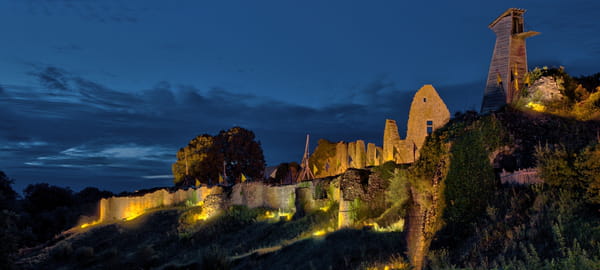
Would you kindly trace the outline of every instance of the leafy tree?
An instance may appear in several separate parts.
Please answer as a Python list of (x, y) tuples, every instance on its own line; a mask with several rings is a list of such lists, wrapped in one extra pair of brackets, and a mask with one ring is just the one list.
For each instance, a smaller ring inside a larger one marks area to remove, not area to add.
[(223, 162), (223, 156), (215, 141), (214, 137), (207, 134), (202, 134), (191, 140), (187, 146), (180, 149), (177, 153), (177, 160), (172, 166), (175, 184), (185, 186), (194, 185), (196, 180), (203, 184), (216, 183), (219, 178), (219, 174), (223, 172), (222, 166)]
[(536, 152), (535, 154), (538, 162), (538, 166), (540, 176), (544, 181), (547, 184), (554, 187), (559, 187), (572, 189), (575, 188), (583, 188), (584, 184), (579, 181), (577, 172), (574, 168), (573, 159), (572, 155), (568, 153), (564, 147), (559, 145), (554, 147), (554, 149), (547, 145), (540, 147), (541, 146), (536, 147)]
[(328, 160), (332, 160), (336, 154), (336, 143), (334, 143), (325, 139), (319, 139), (318, 143), (316, 148), (309, 158), (309, 162), (311, 169), (317, 168), (316, 175), (317, 177), (322, 176), (328, 176), (332, 174), (328, 172), (333, 171), (336, 164), (327, 164)]
[(39, 183), (37, 184), (30, 184), (23, 191), (25, 200), (24, 203), (25, 210), (31, 213), (36, 213), (53, 210), (59, 207), (69, 207), (75, 205), (75, 200), (73, 192), (71, 189), (50, 185), (47, 183)]
[(0, 210), (7, 209), (9, 209), (13, 207), (16, 199), (17, 197), (17, 193), (12, 189), (11, 185), (13, 184), (13, 180), (8, 177), (3, 171), (0, 171)]
[(241, 174), (243, 174), (248, 178), (257, 179), (261, 179), (264, 173), (265, 163), (263, 152), (260, 143), (255, 140), (255, 135), (252, 131), (239, 127), (234, 127), (226, 131), (221, 131), (216, 138), (216, 143), (218, 147), (223, 155), (225, 162), (228, 176), (236, 182), (241, 182)]
[(396, 168), (393, 173), (392, 177), (390, 178), (390, 182), (388, 187), (385, 192), (385, 198), (387, 203), (389, 203), (393, 207), (398, 207), (402, 209), (402, 215), (404, 215), (405, 206), (408, 201), (410, 197), (409, 188), (409, 178), (408, 171), (404, 169), (400, 169)]
[(581, 154), (577, 158), (575, 161), (575, 166), (581, 177), (581, 182), (585, 183), (586, 198), (588, 202), (595, 204), (600, 204), (600, 144), (596, 144), (583, 150)]
[(19, 233), (16, 224), (19, 215), (10, 210), (14, 209), (17, 194), (11, 187), (13, 180), (8, 177), (4, 172), (0, 171), (0, 247), (0, 268), (5, 269), (12, 269), (14, 268), (11, 254), (17, 250), (18, 237)]
[(187, 146), (180, 149), (177, 154), (177, 160), (172, 166), (175, 185), (182, 186), (194, 185), (197, 181), (204, 184), (214, 184), (218, 182), (220, 175), (224, 175), (223, 168), (223, 164), (225, 164), (226, 175), (235, 182), (240, 182), (242, 173), (249, 178), (262, 178), (265, 165), (264, 157), (260, 143), (255, 140), (255, 136), (252, 131), (239, 127), (235, 127), (225, 131), (221, 131), (217, 136), (213, 136), (206, 134), (201, 135), (191, 140)]

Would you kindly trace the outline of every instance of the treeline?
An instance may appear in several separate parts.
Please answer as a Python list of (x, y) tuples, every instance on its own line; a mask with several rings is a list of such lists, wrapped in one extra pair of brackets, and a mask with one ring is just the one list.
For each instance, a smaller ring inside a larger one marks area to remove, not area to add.
[(18, 254), (18, 249), (29, 248), (51, 241), (62, 232), (77, 225), (82, 222), (87, 222), (97, 215), (98, 200), (113, 196), (110, 191), (102, 191), (92, 186), (75, 193), (72, 189), (50, 185), (46, 183), (30, 184), (24, 189), (22, 197), (17, 194), (12, 187), (13, 181), (4, 172), (0, 171), (0, 244), (0, 269), (13, 269), (13, 260)]

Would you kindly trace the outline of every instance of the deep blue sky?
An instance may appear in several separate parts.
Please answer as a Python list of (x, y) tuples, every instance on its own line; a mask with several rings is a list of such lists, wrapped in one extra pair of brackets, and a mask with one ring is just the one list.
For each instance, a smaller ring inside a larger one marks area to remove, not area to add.
[(426, 83), (434, 85), (452, 112), (479, 109), (495, 36), (486, 26), (509, 7), (525, 8), (526, 29), (543, 33), (528, 40), (529, 66), (564, 66), (572, 76), (600, 72), (600, 2), (595, 0), (554, 1), (542, 0), (512, 1), (289, 1), (273, 0), (269, 1), (45, 0), (1, 0), (0, 8), (0, 169), (16, 180), (15, 188), (20, 191), (29, 183), (42, 182), (79, 189), (92, 185), (115, 191), (130, 190), (169, 184), (170, 164), (174, 162), (176, 150), (199, 133), (213, 134), (236, 125), (253, 130), (262, 144), (269, 165), (301, 159), (306, 132), (314, 139), (325, 138), (333, 141), (362, 139), (381, 144), (385, 118), (397, 119), (403, 135), (412, 94)]

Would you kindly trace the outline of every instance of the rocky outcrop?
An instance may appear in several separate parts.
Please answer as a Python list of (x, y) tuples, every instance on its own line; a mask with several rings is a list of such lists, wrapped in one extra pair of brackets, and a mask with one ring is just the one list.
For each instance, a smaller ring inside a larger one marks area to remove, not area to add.
[(562, 99), (564, 97), (560, 91), (561, 87), (555, 79), (551, 76), (546, 76), (540, 78), (533, 83), (527, 90), (528, 96), (532, 101), (544, 103), (556, 100)]

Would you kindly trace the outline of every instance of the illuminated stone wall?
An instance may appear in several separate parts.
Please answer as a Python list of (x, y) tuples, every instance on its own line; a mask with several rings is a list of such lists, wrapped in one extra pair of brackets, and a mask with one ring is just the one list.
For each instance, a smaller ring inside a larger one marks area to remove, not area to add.
[[(148, 210), (155, 208), (171, 206), (183, 204), (196, 205), (207, 202), (207, 198), (211, 197), (211, 202), (216, 201), (213, 195), (221, 197), (228, 203), (215, 204), (224, 207), (228, 205), (244, 205), (250, 208), (263, 207), (278, 209), (284, 212), (295, 212), (295, 190), (299, 185), (310, 189), (311, 194), (314, 194), (314, 185), (312, 181), (307, 181), (302, 183), (280, 186), (271, 186), (258, 182), (251, 182), (236, 184), (228, 196), (223, 192), (223, 188), (216, 186), (211, 188), (204, 186), (198, 188), (182, 189), (172, 192), (163, 189), (140, 196), (135, 196), (113, 197), (100, 200), (99, 205), (99, 218), (98, 222), (133, 219)], [(217, 211), (220, 209), (213, 209), (212, 210)]]
[[(295, 189), (298, 184), (294, 184), (281, 186), (270, 186), (257, 182), (253, 182), (249, 183), (244, 183), (236, 184), (233, 188), (230, 200), (232, 205), (244, 205), (250, 208), (265, 207), (275, 209), (280, 209), (286, 212), (293, 212), (295, 196)], [(312, 182), (304, 182), (308, 184)]]
[(203, 201), (208, 196), (212, 194), (218, 194), (222, 193), (222, 189), (217, 187), (215, 188), (200, 187), (200, 188), (181, 189), (171, 193), (163, 189), (150, 193), (139, 196), (113, 197), (109, 198), (101, 199), (99, 203), (99, 222), (114, 220), (132, 219), (142, 214), (147, 210), (160, 207), (171, 206), (188, 202), (192, 204), (196, 204)]

